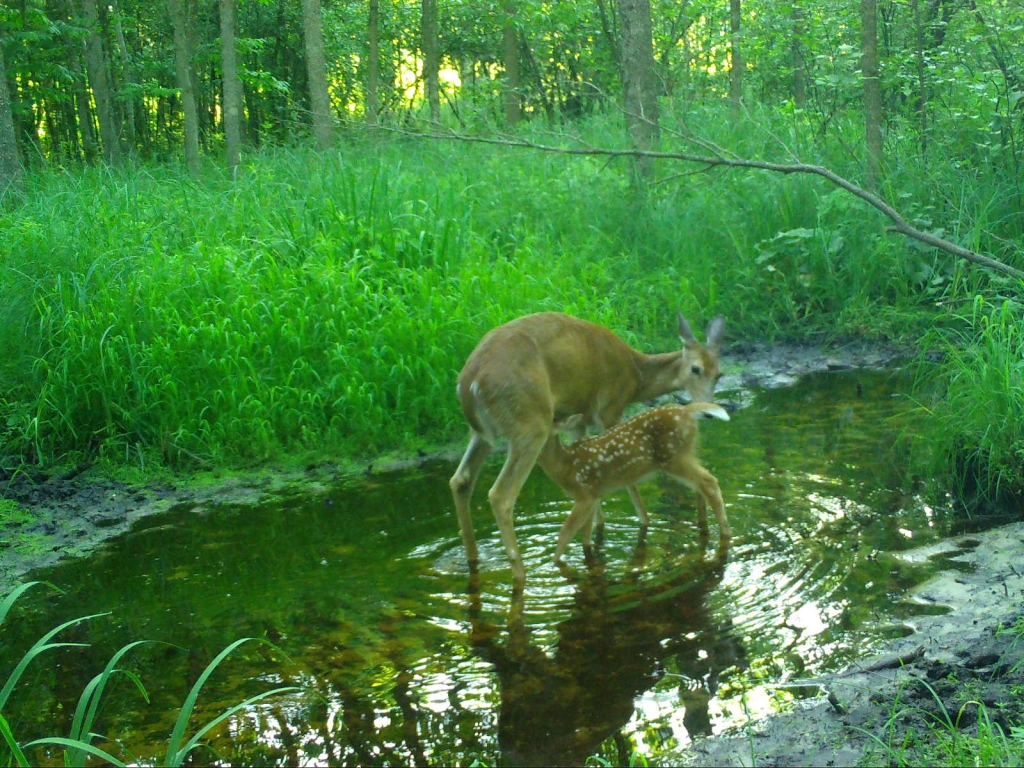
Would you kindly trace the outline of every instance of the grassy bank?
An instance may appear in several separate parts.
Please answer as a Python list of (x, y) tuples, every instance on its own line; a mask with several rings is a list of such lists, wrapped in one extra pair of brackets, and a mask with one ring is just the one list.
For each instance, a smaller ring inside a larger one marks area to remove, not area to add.
[[(701, 327), (717, 312), (727, 315), (729, 341), (861, 336), (915, 340), (936, 324), (966, 329), (946, 308), (990, 288), (988, 278), (885, 232), (881, 216), (818, 179), (735, 171), (673, 177), (689, 168), (660, 166), (658, 183), (637, 193), (626, 161), (560, 156), (517, 149), (399, 138), (347, 136), (337, 150), (271, 149), (251, 156), (234, 182), (212, 163), (196, 178), (175, 167), (90, 168), (33, 175), (25, 204), (0, 218), (0, 346), (0, 418), (5, 462), (55, 463), (90, 454), (123, 466), (239, 466), (305, 455), (371, 456), (382, 451), (409, 451), (459, 438), (465, 429), (453, 395), (455, 375), (481, 333), (527, 311), (560, 309), (610, 326), (644, 349), (672, 349), (676, 307)], [(923, 173), (913, 148), (894, 147), (889, 199), (902, 201), (905, 214), (983, 250), (992, 219), (1003, 221), (1008, 193), (982, 170)], [(815, 146), (812, 132), (761, 123), (716, 136), (750, 157), (781, 157), (780, 131), (807, 162), (822, 162), (856, 179), (860, 170), (841, 150)], [(608, 147), (622, 141), (614, 120), (581, 125), (588, 141)], [(713, 132), (722, 115), (690, 116), (690, 127)]]

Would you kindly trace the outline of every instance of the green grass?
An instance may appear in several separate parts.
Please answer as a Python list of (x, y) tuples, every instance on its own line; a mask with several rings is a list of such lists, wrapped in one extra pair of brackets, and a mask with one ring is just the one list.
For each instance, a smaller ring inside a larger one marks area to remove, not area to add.
[(1024, 327), (1021, 323), (1022, 305), (1009, 298), (993, 305), (978, 297), (954, 326), (934, 331), (927, 337), (926, 345), (939, 356), (935, 362), (922, 362), (917, 386), (926, 418), (922, 423), (919, 449), (932, 473), (951, 478), (956, 492), (970, 507), (981, 501), (1007, 501), (1024, 493)]
[[(913, 679), (904, 685), (894, 700), (881, 737), (860, 728), (855, 728), (867, 735), (886, 764), (900, 767), (922, 765), (949, 766), (1020, 766), (1024, 761), (1024, 728), (1011, 727), (1008, 734), (992, 717), (986, 704), (976, 700), (964, 701), (955, 712), (949, 711), (934, 689), (925, 680)], [(935, 709), (905, 705), (901, 702), (906, 686), (923, 685), (936, 704)], [(974, 709), (976, 717), (971, 728), (965, 727), (964, 715)], [(917, 728), (906, 723), (913, 720), (923, 721), (923, 727)]]
[[(5, 710), (11, 695), (29, 667), (41, 656), (59, 648), (86, 647), (83, 643), (54, 641), (55, 637), (68, 628), (109, 614), (95, 614), (66, 621), (43, 635), (30, 647), (7, 675), (0, 692), (0, 764), (26, 766), (36, 764), (32, 757), (36, 749), (56, 747), (63, 752), (65, 766), (84, 766), (89, 755), (120, 767), (127, 764), (107, 750), (92, 743), (104, 738), (94, 730), (105, 690), (115, 675), (127, 677), (136, 687), (148, 703), (148, 693), (139, 676), (121, 664), (128, 654), (148, 641), (135, 641), (124, 646), (114, 653), (102, 671), (92, 678), (83, 691), (75, 707), (68, 736), (49, 736), (26, 742), (19, 741), (11, 724), (19, 719), (18, 715)], [(280, 652), (271, 642), (257, 638), (243, 638), (228, 645), (202, 671), (179, 709), (161, 766), (182, 766), (192, 753), (204, 745), (203, 738), (221, 724), (239, 712), (271, 696), (302, 690), (294, 686), (284, 686), (260, 693), (230, 707), (189, 735), (190, 722), (200, 693), (220, 664), (238, 647), (250, 641), (262, 643)], [(27, 582), (10, 593), (0, 604), (0, 626), (15, 603), (27, 591), (41, 582)]]
[[(817, 179), (730, 170), (672, 178), (685, 168), (661, 164), (657, 181), (642, 194), (632, 186), (628, 162), (544, 154), (526, 150), (403, 138), (379, 140), (352, 135), (334, 152), (273, 148), (253, 154), (235, 182), (212, 163), (195, 178), (170, 165), (41, 172), (27, 179), (27, 201), (19, 210), (0, 214), (0, 346), (0, 458), (7, 465), (62, 462), (89, 455), (120, 466), (187, 468), (244, 467), (295, 456), (370, 456), (460, 440), (465, 428), (453, 395), (455, 376), (473, 345), (488, 328), (527, 312), (559, 309), (608, 325), (644, 350), (670, 350), (677, 307), (701, 327), (714, 313), (727, 315), (729, 341), (855, 336), (914, 338), (936, 317), (935, 298), (986, 287), (959, 274), (950, 261), (884, 232), (880, 215)], [(786, 123), (721, 129), (721, 112), (690, 114), (689, 125), (749, 155), (770, 158), (784, 154), (776, 133), (817, 161), (855, 177), (858, 168), (839, 148), (817, 147), (811, 129)], [(953, 226), (968, 228), (982, 206), (990, 223), (1001, 200), (984, 181), (951, 171), (942, 178), (898, 170), (890, 195), (911, 202), (935, 190), (963, 190)], [(573, 128), (593, 145), (621, 145), (622, 133), (615, 120), (596, 119)], [(782, 120), (766, 112), (759, 121)]]

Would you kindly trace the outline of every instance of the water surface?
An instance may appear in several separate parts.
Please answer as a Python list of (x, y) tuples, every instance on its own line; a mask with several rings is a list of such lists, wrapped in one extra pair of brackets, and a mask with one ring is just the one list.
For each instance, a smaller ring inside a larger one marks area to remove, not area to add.
[[(111, 611), (60, 637), (92, 644), (39, 658), (7, 708), (19, 737), (66, 733), (77, 695), (117, 648), (137, 638), (162, 641), (133, 651), (131, 665), (149, 689), (148, 705), (126, 677), (109, 691), (97, 729), (143, 764), (159, 760), (188, 689), (209, 661), (231, 641), (244, 636), (267, 638), (287, 654), (250, 642), (215, 673), (201, 695), (192, 728), (267, 687), (293, 683), (309, 690), (263, 702), (216, 731), (211, 743), (224, 764), (580, 764), (594, 752), (616, 761), (635, 749), (653, 760), (677, 760), (694, 738), (739, 726), (806, 693), (799, 680), (842, 667), (906, 630), (903, 620), (922, 609), (904, 595), (938, 566), (904, 564), (892, 554), (949, 535), (949, 514), (924, 504), (894, 447), (909, 403), (897, 393), (907, 382), (897, 374), (855, 372), (809, 376), (792, 388), (760, 392), (727, 423), (703, 422), (701, 458), (720, 481), (735, 539), (727, 561), (713, 561), (716, 526), (706, 556), (699, 544), (693, 495), (667, 479), (642, 486), (653, 521), (644, 538), (625, 493), (607, 499), (604, 543), (587, 563), (578, 540), (570, 546), (562, 570), (551, 563), (556, 537), (571, 503), (537, 470), (517, 506), (517, 532), (529, 576), (523, 599), (513, 600), (509, 570), (485, 497), (502, 459), (493, 458), (477, 488), (473, 509), (483, 565), (476, 578), (466, 568), (447, 482), (455, 465), (438, 461), (415, 470), (361, 477), (301, 499), (252, 507), (183, 508), (148, 520), (91, 556), (31, 575), (65, 589), (66, 595), (34, 593), (4, 628), (3, 670), (41, 634), (72, 616)], [(216, 755), (200, 751), (196, 762), (209, 763)]]

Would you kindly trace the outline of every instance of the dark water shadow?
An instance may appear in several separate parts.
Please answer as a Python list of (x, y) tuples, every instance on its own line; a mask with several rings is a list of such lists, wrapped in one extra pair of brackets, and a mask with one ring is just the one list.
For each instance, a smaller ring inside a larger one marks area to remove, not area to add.
[(471, 577), (469, 586), (471, 627), (470, 642), (475, 651), (494, 666), (502, 690), (497, 732), (503, 765), (582, 765), (608, 738), (615, 738), (622, 760), (628, 760), (628, 750), (621, 731), (633, 716), (635, 698), (667, 675), (662, 662), (673, 657), (680, 681), (680, 694), (685, 711), (682, 722), (691, 737), (712, 732), (708, 706), (717, 689), (719, 673), (728, 668), (747, 666), (743, 646), (730, 630), (730, 622), (710, 612), (706, 596), (722, 582), (725, 559), (695, 561), (660, 583), (639, 585), (628, 579), (610, 580), (602, 567), (589, 568), (578, 580), (572, 606), (574, 617), (557, 625), (557, 643), (552, 657), (531, 640), (532, 631), (524, 619), (524, 598), (521, 592), (514, 596), (504, 631), (484, 618), (478, 580)]

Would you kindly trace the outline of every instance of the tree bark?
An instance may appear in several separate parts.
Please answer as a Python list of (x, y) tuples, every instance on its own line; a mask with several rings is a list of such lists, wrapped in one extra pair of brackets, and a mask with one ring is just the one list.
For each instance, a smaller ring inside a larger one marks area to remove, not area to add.
[(741, 36), (741, 0), (730, 0), (730, 30), (731, 34), (730, 43), (731, 64), (730, 75), (730, 93), (731, 113), (734, 122), (738, 120), (741, 112), (742, 94), (742, 87), (744, 64), (742, 53)]
[(237, 22), (236, 0), (219, 0), (221, 38), (223, 122), (225, 135), (226, 163), (233, 178), (240, 164), (242, 107), (242, 85), (238, 74), (237, 57), (235, 45)]
[(11, 191), (20, 191), (23, 183), (23, 174), (18, 149), (10, 93), (7, 78), (2, 46), (0, 44), (0, 203)]
[(422, 0), (422, 25), (421, 29), (423, 52), (423, 76), (426, 88), (426, 94), (429, 105), (431, 120), (436, 123), (440, 121), (439, 82), (439, 54), (437, 4), (436, 0)]
[(103, 153), (106, 160), (112, 164), (118, 163), (121, 157), (119, 132), (117, 127), (106, 58), (104, 50), (96, 0), (82, 0), (82, 13), (83, 21), (88, 30), (86, 41), (86, 66), (92, 91), (95, 99)]
[(503, 39), (505, 75), (505, 110), (506, 124), (511, 127), (520, 120), (520, 68), (518, 36), (516, 25), (516, 6), (514, 0), (504, 0), (503, 5), (505, 16), (503, 31)]
[(318, 147), (322, 150), (330, 147), (332, 138), (332, 119), (325, 57), (320, 0), (302, 0), (303, 16), (303, 27), (308, 81), (314, 133)]
[(366, 117), (369, 124), (376, 125), (379, 119), (380, 101), (379, 95), (380, 69), (379, 20), (379, 0), (369, 0), (369, 20), (368, 31), (369, 59), (368, 63)]
[(877, 189), (880, 176), (883, 156), (882, 121), (882, 108), (879, 77), (879, 64), (877, 44), (877, 0), (861, 0), (862, 26), (862, 71), (865, 117), (866, 167), (866, 187), (873, 191)]
[[(660, 134), (658, 116), (657, 90), (655, 84), (650, 0), (620, 0), (619, 4), (621, 28), (620, 54), (621, 58), (620, 74), (623, 88), (623, 100), (627, 123), (633, 145), (637, 150), (646, 151), (655, 147)], [(642, 176), (648, 176), (652, 167), (646, 158), (640, 157), (636, 167)]]

